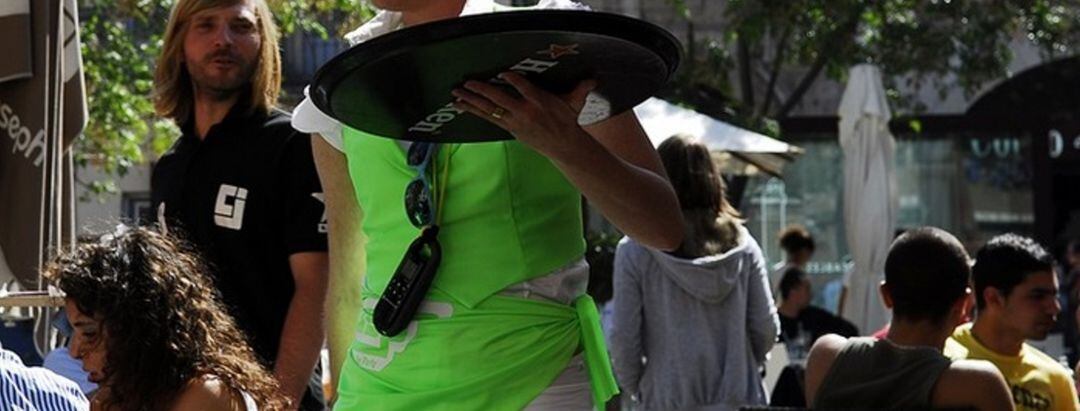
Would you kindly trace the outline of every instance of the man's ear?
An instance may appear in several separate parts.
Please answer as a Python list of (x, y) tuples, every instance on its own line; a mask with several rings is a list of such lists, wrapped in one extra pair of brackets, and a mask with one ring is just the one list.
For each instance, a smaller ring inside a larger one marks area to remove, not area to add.
[(968, 315), (972, 306), (972, 295), (970, 289), (965, 289), (964, 295), (957, 299), (952, 306), (949, 315), (950, 324), (955, 327), (966, 322), (968, 318)]
[(966, 322), (974, 317), (974, 312), (976, 305), (975, 297), (974, 294), (970, 288), (966, 288), (965, 290), (963, 312), (962, 311), (963, 317), (962, 321)]
[(883, 302), (887, 309), (893, 310), (894, 304), (891, 296), (891, 292), (888, 285), (884, 280), (879, 285), (879, 291), (881, 295)]
[(996, 307), (998, 309), (1003, 309), (1006, 305), (1006, 298), (1000, 290), (992, 286), (988, 286), (983, 289), (982, 295), (986, 308)]

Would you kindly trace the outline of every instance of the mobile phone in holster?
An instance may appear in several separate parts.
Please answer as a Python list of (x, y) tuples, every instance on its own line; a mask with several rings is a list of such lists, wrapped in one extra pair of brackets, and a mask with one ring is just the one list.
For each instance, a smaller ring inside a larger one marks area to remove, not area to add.
[(395, 336), (405, 329), (415, 316), (433, 282), (441, 259), (441, 247), (437, 240), (438, 226), (430, 226), (424, 228), (420, 236), (411, 243), (381, 296), (373, 312), (373, 323), (378, 332), (389, 337)]

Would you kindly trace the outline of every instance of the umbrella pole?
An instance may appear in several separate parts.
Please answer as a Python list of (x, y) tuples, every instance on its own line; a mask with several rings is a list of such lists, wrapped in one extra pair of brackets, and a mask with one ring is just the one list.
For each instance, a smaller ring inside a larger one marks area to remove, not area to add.
[(25, 307), (63, 307), (65, 303), (65, 297), (46, 291), (20, 291), (0, 294), (0, 308)]

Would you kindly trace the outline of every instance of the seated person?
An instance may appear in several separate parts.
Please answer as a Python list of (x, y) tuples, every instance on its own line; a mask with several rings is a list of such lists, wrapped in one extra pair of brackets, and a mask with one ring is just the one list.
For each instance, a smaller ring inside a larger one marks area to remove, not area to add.
[(66, 314), (74, 331), (69, 349), (73, 357), (81, 360), (91, 382), (98, 384), (99, 388), (92, 399), (93, 410), (168, 410), (233, 411), (284, 408), (285, 402), (274, 379), (258, 362), (232, 318), (228, 316), (214, 291), (206, 269), (192, 253), (164, 235), (142, 228), (136, 228), (105, 237), (99, 242), (82, 244), (51, 262), (45, 272), (46, 278), (66, 294)]
[(810, 304), (813, 294), (809, 278), (805, 271), (796, 267), (789, 267), (783, 274), (780, 283), (781, 300), (778, 309), (781, 325), (780, 340), (789, 345), (789, 350), (792, 345), (803, 345), (803, 349), (807, 349), (820, 337), (827, 334), (837, 334), (844, 337), (850, 337), (860, 335), (857, 327), (848, 321), (825, 310), (814, 306)]
[(1031, 239), (1012, 234), (1005, 234), (991, 239), (978, 253), (972, 273), (976, 295), (977, 313), (975, 321), (957, 328), (946, 345), (945, 352), (949, 357), (987, 360), (994, 364), (1006, 377), (1018, 410), (1078, 410), (1076, 389), (1067, 369), (1049, 356), (1027, 344), (1024, 340), (1044, 340), (1055, 323), (1055, 316), (1062, 310), (1057, 299), (1058, 285), (1052, 256)]
[(794, 224), (784, 228), (778, 235), (778, 240), (780, 248), (784, 251), (784, 260), (774, 265), (770, 274), (770, 284), (774, 293), (778, 287), (782, 277), (786, 272), (788, 268), (798, 268), (804, 271), (808, 263), (814, 254), (816, 246), (813, 237), (807, 229), (800, 225)]
[(90, 405), (79, 389), (78, 385), (44, 368), (25, 366), (19, 356), (13, 352), (0, 347), (0, 409), (7, 410), (75, 411), (87, 410)]
[(89, 381), (87, 372), (82, 369), (81, 361), (72, 357), (67, 347), (59, 347), (49, 352), (45, 357), (42, 367), (47, 369), (77, 384), (80, 390), (84, 395), (91, 396), (93, 392), (97, 389), (97, 385)]
[[(64, 346), (54, 349), (47, 354), (43, 361), (42, 367), (46, 368), (63, 377), (73, 381), (77, 384), (84, 395), (91, 397), (93, 392), (97, 389), (97, 385), (89, 381), (88, 374), (82, 367), (82, 362), (72, 357), (66, 343)], [(66, 314), (62, 308), (53, 319), (53, 325), (69, 344), (73, 331), (67, 319)]]
[(830, 334), (819, 339), (812, 349), (807, 363), (806, 382), (807, 403), (816, 409), (853, 409), (974, 408), (981, 411), (1013, 410), (1012, 400), (1004, 379), (992, 364), (983, 361), (951, 360), (941, 354), (945, 341), (964, 316), (969, 304), (968, 280), (970, 275), (969, 258), (959, 240), (943, 230), (927, 227), (912, 230), (899, 237), (891, 246), (885, 265), (885, 279), (880, 288), (884, 302), (893, 312), (892, 325), (885, 339), (863, 338), (846, 338)]

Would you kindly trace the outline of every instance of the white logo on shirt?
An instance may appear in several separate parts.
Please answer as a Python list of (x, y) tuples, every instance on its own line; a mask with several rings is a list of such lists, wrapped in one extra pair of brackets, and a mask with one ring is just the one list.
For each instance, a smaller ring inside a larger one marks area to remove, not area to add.
[(325, 204), (325, 193), (317, 192), (310, 195), (319, 201), (323, 204), (323, 213), (320, 221), (316, 228), (319, 233), (328, 233), (327, 224), (328, 219)]
[(235, 230), (241, 230), (247, 194), (247, 189), (237, 187), (232, 185), (222, 184), (218, 193), (214, 213), (214, 222), (219, 226)]
[[(373, 371), (381, 371), (390, 364), (398, 353), (403, 353), (416, 336), (419, 328), (419, 322), (415, 319), (410, 322), (405, 332), (393, 337), (387, 337), (378, 333), (370, 319), (365, 318), (355, 336), (355, 340), (359, 345), (350, 349), (351, 354), (360, 367)], [(437, 318), (448, 318), (453, 315), (454, 307), (448, 303), (425, 300), (421, 303), (416, 316), (433, 316)], [(379, 300), (372, 298), (365, 298), (362, 302), (365, 311), (373, 310)]]

